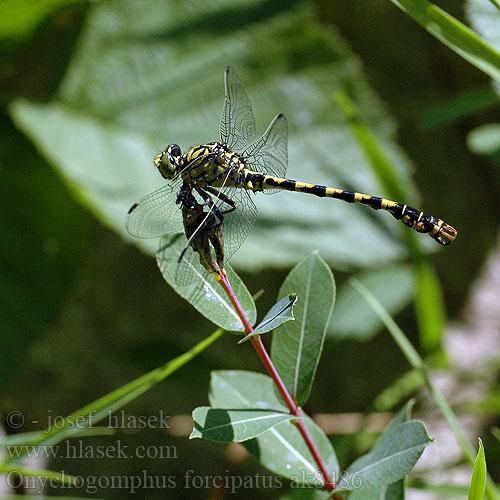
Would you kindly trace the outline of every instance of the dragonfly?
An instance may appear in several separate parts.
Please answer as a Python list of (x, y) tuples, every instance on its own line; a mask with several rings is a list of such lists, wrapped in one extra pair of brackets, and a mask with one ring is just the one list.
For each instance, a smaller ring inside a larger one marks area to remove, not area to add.
[[(280, 191), (293, 191), (365, 205), (373, 209), (386, 211), (416, 232), (429, 234), (437, 243), (447, 246), (457, 237), (457, 230), (440, 219), (407, 205), (380, 197), (286, 178), (288, 127), (285, 116), (281, 113), (277, 114), (261, 137), (256, 140), (256, 126), (251, 104), (242, 83), (234, 69), (227, 65), (224, 75), (224, 101), (219, 131), (219, 141), (194, 146), (183, 154), (179, 145), (172, 143), (155, 157), (153, 163), (167, 184), (146, 196), (132, 206), (127, 214), (126, 227), (129, 233), (139, 238), (152, 238), (183, 231), (188, 239), (186, 245), (178, 260), (179, 264), (190, 251), (199, 255), (201, 265), (210, 272), (218, 272), (246, 239), (257, 217), (257, 209), (251, 197), (254, 192), (274, 193)], [(189, 282), (188, 269), (177, 273), (176, 282)]]

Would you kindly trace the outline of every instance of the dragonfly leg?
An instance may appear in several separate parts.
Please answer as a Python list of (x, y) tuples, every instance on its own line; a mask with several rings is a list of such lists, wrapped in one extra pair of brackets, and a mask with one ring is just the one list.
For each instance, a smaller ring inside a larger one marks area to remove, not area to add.
[[(223, 266), (224, 257), (221, 222), (218, 222), (214, 213), (208, 213), (204, 212), (204, 206), (196, 201), (192, 193), (186, 191), (185, 195), (181, 201), (182, 205), (183, 217), (185, 232), (188, 242), (179, 257), (178, 262), (182, 260), (186, 251), (189, 246), (198, 254), (201, 265), (210, 272), (218, 274)], [(211, 244), (215, 255), (215, 260), (209, 245)]]
[[(224, 216), (229, 213), (233, 212), (236, 208), (235, 202), (230, 198), (210, 186), (205, 186), (202, 188), (196, 185), (194, 187), (200, 196), (205, 200), (203, 204), (210, 207), (211, 212), (212, 211), (219, 221), (219, 225), (222, 225)], [(231, 208), (224, 210), (220, 210), (218, 206), (214, 202), (213, 197), (221, 200)], [(209, 194), (210, 192), (213, 196)]]
[(231, 207), (225, 210), (220, 210), (218, 211), (222, 214), (220, 215), (225, 215), (234, 211), (237, 207), (236, 203), (233, 200), (223, 193), (214, 188), (210, 186), (205, 186), (204, 189)]

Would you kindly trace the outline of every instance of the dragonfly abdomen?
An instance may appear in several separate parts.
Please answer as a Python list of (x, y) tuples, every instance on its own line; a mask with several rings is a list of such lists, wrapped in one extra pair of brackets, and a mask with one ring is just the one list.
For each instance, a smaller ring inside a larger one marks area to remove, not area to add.
[(269, 189), (275, 189), (307, 193), (320, 197), (328, 197), (342, 200), (349, 203), (357, 203), (369, 206), (373, 209), (387, 211), (395, 218), (402, 221), (405, 225), (421, 233), (427, 233), (439, 243), (446, 246), (456, 238), (456, 230), (443, 221), (407, 205), (392, 201), (381, 197), (315, 184), (311, 184), (289, 179), (274, 177), (246, 170), (244, 183), (247, 189), (258, 191)]

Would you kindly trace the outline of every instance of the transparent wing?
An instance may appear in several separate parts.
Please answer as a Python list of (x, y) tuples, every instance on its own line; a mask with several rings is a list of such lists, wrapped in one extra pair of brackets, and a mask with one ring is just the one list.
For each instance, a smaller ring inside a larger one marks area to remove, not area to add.
[(287, 148), (288, 128), (286, 119), (284, 115), (280, 113), (273, 120), (264, 134), (254, 143), (245, 149), (243, 154), (251, 170), (258, 171), (268, 175), (285, 178), (288, 160)]
[[(257, 215), (257, 209), (251, 198), (251, 192), (233, 187), (219, 188), (215, 191), (223, 193), (223, 197), (219, 198), (211, 192), (210, 195), (214, 203), (210, 210), (213, 215), (218, 211), (222, 213), (236, 205), (236, 210), (223, 215), (222, 237), (225, 257), (226, 262), (244, 242), (254, 225)], [(166, 236), (160, 240), (160, 244), (157, 256), (157, 260), (163, 274), (180, 286), (186, 286), (207, 277), (211, 278), (210, 273), (200, 264), (200, 255), (191, 248), (183, 233), (180, 238)], [(217, 260), (212, 246), (207, 244), (207, 248), (215, 260)], [(203, 201), (199, 193), (193, 193), (199, 203)], [(179, 262), (179, 257), (183, 253), (182, 258)], [(203, 226), (198, 231), (203, 232)]]
[(220, 125), (220, 140), (228, 145), (233, 151), (240, 151), (250, 142), (254, 139), (256, 132), (255, 120), (250, 102), (245, 91), (244, 87), (235, 71), (228, 65), (225, 70), (224, 82), (225, 88), (225, 97)]
[(164, 186), (146, 196), (130, 208), (125, 221), (127, 231), (133, 236), (141, 238), (152, 238), (161, 236), (170, 233), (183, 232), (182, 212), (176, 204), (177, 197), (182, 184), (182, 179), (179, 177)]
[[(193, 250), (189, 245), (185, 250), (185, 251), (181, 261), (176, 263), (174, 278), (175, 282), (180, 286), (186, 286), (201, 279), (210, 280), (212, 275), (201, 264), (199, 254)], [(186, 246), (189, 243), (185, 240)]]
[(197, 282), (197, 285), (189, 292), (192, 299), (194, 295), (203, 293), (203, 287), (199, 287), (200, 283), (213, 280), (211, 275), (200, 263), (198, 254), (193, 251), (190, 247), (187, 248), (181, 261), (179, 262), (179, 256), (187, 244), (187, 240), (182, 233), (177, 235), (168, 235), (161, 238), (158, 250), (156, 255), (157, 259), (157, 263), (165, 279), (170, 283), (175, 283), (180, 286), (187, 286)]
[[(248, 236), (256, 220), (258, 212), (257, 208), (251, 198), (252, 193), (244, 189), (232, 187), (227, 187), (217, 189), (226, 197), (232, 200), (236, 206), (235, 210), (224, 215), (223, 226), (223, 237), (225, 261), (228, 261), (231, 257), (241, 246)], [(216, 203), (218, 210), (223, 211), (231, 208), (225, 201), (219, 200)]]

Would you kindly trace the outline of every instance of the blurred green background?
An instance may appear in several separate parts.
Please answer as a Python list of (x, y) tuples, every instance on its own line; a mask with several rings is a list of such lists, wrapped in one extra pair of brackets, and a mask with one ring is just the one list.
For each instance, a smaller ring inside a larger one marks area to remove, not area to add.
[[(223, 98), (223, 66), (232, 64), (247, 88), (261, 133), (277, 112), (284, 111), (290, 123), (289, 174), (292, 178), (385, 195), (333, 98), (336, 90), (345, 90), (397, 169), (409, 203), (456, 226), (460, 235), (450, 248), (441, 249), (423, 234), (418, 238), (440, 280), (449, 321), (461, 320), (469, 291), (489, 252), (497, 244), (500, 219), (498, 169), (495, 159), (471, 153), (467, 145), (468, 133), (498, 118), (498, 98), (487, 77), (441, 44), (388, 1), (295, 2), (246, 0), (221, 2), (117, 1), (95, 2), (19, 0), (0, 4), (1, 156), (1, 252), (0, 379), (1, 415), (20, 410), (27, 418), (21, 429), (5, 428), (8, 433), (41, 429), (49, 415), (64, 415), (178, 355), (215, 329), (165, 284), (151, 255), (155, 241), (140, 247), (124, 234), (123, 219), (130, 205), (162, 183), (151, 160), (167, 143), (176, 142), (184, 148), (216, 139)], [(261, 214), (253, 232), (232, 261), (252, 293), (265, 290), (257, 305), (262, 315), (272, 303), (289, 268), (316, 248), (331, 266), (339, 286), (352, 274), (366, 275), (384, 296), (402, 328), (418, 344), (413, 307), (413, 279), (403, 241), (404, 228), (387, 215), (360, 207), (288, 193), (255, 198)], [(362, 303), (345, 299), (332, 323), (307, 413), (359, 412), (368, 407), (376, 395), (408, 369), (403, 357), (371, 316), (353, 328)], [(251, 458), (235, 459), (220, 445), (173, 435), (161, 428), (120, 433), (122, 443), (176, 446), (177, 459), (55, 459), (46, 466), (74, 475), (170, 475), (178, 478), (177, 487), (162, 489), (160, 498), (223, 498), (210, 489), (184, 489), (181, 478), (189, 468), (201, 476), (265, 473)], [(226, 335), (186, 367), (126, 407), (127, 415), (186, 415), (205, 402), (210, 371), (216, 369), (262, 370), (249, 345), (238, 346), (233, 335)], [(462, 3), (448, 0), (438, 4), (466, 23)], [(124, 498), (120, 489), (101, 488), (94, 495), (100, 498)], [(115, 437), (88, 438), (90, 446), (117, 442)], [(262, 489), (260, 498), (280, 498), (280, 489)], [(157, 490), (142, 489), (139, 498), (159, 498)], [(242, 490), (239, 497), (251, 499), (255, 492)], [(54, 487), (52, 495), (69, 494)], [(77, 487), (70, 494), (85, 496)]]

